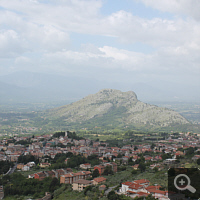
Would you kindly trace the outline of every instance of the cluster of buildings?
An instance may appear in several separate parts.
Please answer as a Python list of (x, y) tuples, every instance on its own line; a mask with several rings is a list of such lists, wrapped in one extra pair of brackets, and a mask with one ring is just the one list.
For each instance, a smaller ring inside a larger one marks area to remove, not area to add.
[(40, 180), (42, 180), (47, 177), (55, 178), (53, 177), (59, 178), (63, 175), (67, 174), (72, 173), (72, 169), (71, 168), (68, 168), (64, 169), (58, 169), (46, 171), (42, 171), (32, 174), (29, 175), (28, 178), (34, 178)]
[(81, 191), (85, 189), (87, 186), (96, 185), (100, 184), (99, 189), (101, 190), (105, 190), (106, 188), (106, 186), (102, 184), (106, 182), (106, 178), (102, 177), (97, 177), (99, 178), (95, 178), (92, 180), (87, 180), (81, 179), (73, 182), (72, 185), (72, 189), (75, 190)]
[(68, 168), (66, 169), (60, 169), (48, 171), (43, 171), (32, 174), (27, 177), (30, 178), (34, 178), (40, 180), (42, 180), (47, 177), (51, 177), (51, 178), (55, 177), (60, 179), (60, 183), (63, 184), (71, 184), (74, 191), (75, 190), (82, 191), (84, 188), (90, 185), (96, 185), (101, 184), (106, 182), (106, 178), (102, 177), (95, 178), (92, 180), (88, 180), (86, 179), (91, 178), (91, 172), (89, 171), (83, 171), (73, 172), (72, 169)]
[(153, 197), (158, 199), (161, 200), (168, 200), (168, 191), (159, 190), (161, 186), (150, 186), (150, 181), (145, 179), (141, 179), (139, 180), (135, 180), (131, 182), (123, 182), (121, 187), (119, 190), (118, 194), (124, 194), (133, 198), (138, 197), (147, 197), (148, 195), (152, 195)]
[[(159, 161), (163, 159), (159, 156), (163, 153), (171, 153), (174, 159), (178, 156), (184, 155), (184, 152), (178, 151), (177, 153), (178, 148), (186, 149), (190, 147), (197, 147), (197, 151), (200, 151), (200, 140), (196, 138), (198, 136), (195, 134), (191, 135), (187, 135), (182, 134), (176, 139), (172, 139), (172, 137), (167, 138), (166, 140), (162, 140), (155, 142), (155, 146), (152, 150), (151, 145), (147, 144), (143, 144), (135, 146), (129, 145), (125, 145), (121, 148), (117, 147), (108, 147), (108, 143), (96, 142), (92, 142), (88, 139), (77, 140), (68, 138), (67, 133), (64, 137), (56, 138), (52, 138), (52, 135), (36, 136), (32, 138), (28, 137), (14, 137), (15, 141), (19, 141), (21, 140), (25, 141), (30, 140), (28, 147), (20, 144), (16, 145), (9, 139), (5, 139), (0, 142), (0, 160), (8, 160), (16, 162), (21, 154), (25, 155), (30, 154), (40, 159), (41, 163), (44, 156), (49, 156), (53, 159), (57, 153), (64, 153), (71, 152), (76, 155), (80, 154), (87, 157), (95, 153), (101, 159), (105, 158), (110, 160), (114, 158), (114, 162), (121, 162), (122, 164), (126, 164), (131, 156), (134, 161), (138, 159), (138, 154), (146, 152), (156, 152), (159, 154), (156, 156), (145, 156), (145, 161)], [(119, 154), (124, 156), (119, 158)], [(66, 147), (59, 147), (64, 146)]]
[[(29, 175), (29, 178), (34, 178), (42, 181), (46, 177), (55, 177), (60, 178), (60, 183), (71, 184), (73, 189), (81, 191), (82, 190), (89, 185), (93, 185), (102, 183), (106, 180), (103, 176), (92, 180), (86, 180), (91, 176), (91, 172), (86, 170), (93, 169), (92, 170), (98, 169), (100, 177), (103, 173), (108, 165), (113, 172), (117, 172), (117, 165), (124, 164), (128, 164), (129, 160), (135, 161), (139, 159), (139, 154), (144, 153), (149, 153), (144, 155), (145, 162), (151, 161), (155, 163), (149, 166), (152, 170), (155, 167), (162, 168), (162, 164), (170, 164), (178, 158), (180, 157), (184, 157), (186, 150), (190, 147), (195, 147), (196, 155), (191, 159), (195, 161), (200, 158), (200, 141), (197, 134), (190, 134), (186, 135), (180, 133), (179, 136), (174, 139), (170, 137), (164, 140), (156, 141), (153, 147), (147, 143), (139, 144), (134, 146), (132, 145), (124, 145), (122, 148), (118, 147), (109, 147), (108, 143), (102, 142), (95, 142), (88, 139), (77, 140), (69, 138), (67, 134), (58, 138), (53, 138), (52, 135), (48, 135), (29, 137), (15, 137), (14, 141), (28, 141), (30, 142), (26, 145), (15, 144), (11, 139), (5, 139), (0, 141), (0, 160), (7, 160), (17, 162), (19, 155), (32, 155), (38, 158), (40, 163), (41, 168), (49, 167), (51, 165), (48, 161), (49, 157), (53, 159), (59, 153), (66, 153), (70, 152), (76, 155), (81, 155), (87, 158), (88, 156), (96, 154), (101, 161), (102, 161), (100, 165), (93, 166), (89, 163), (84, 163), (80, 165), (81, 169), (85, 170), (74, 173), (70, 168), (47, 171), (43, 171)], [(167, 196), (167, 191), (162, 191), (159, 186), (150, 186), (148, 180), (143, 179), (141, 180), (136, 180), (132, 182), (124, 182), (117, 194), (124, 194), (133, 197), (147, 196), (151, 194), (160, 200), (165, 200)], [(22, 163), (17, 164), (17, 169), (24, 171), (29, 171), (35, 164), (34, 162), (30, 162), (25, 165)], [(171, 155), (171, 158), (163, 161), (162, 156), (163, 153)], [(138, 164), (133, 166), (134, 169), (138, 169)]]

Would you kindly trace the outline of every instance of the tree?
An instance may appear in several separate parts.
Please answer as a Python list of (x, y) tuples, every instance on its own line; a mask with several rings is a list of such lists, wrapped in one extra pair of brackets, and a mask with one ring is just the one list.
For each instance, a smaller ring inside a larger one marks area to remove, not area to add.
[(158, 167), (155, 167), (154, 169), (155, 173), (158, 172)]
[(116, 193), (112, 190), (113, 191), (109, 192), (107, 198), (110, 200), (118, 200), (119, 199), (119, 195), (118, 194), (114, 194)]
[(49, 188), (50, 193), (51, 192), (55, 192), (53, 191), (56, 190), (60, 185), (59, 180), (55, 177), (54, 177), (51, 182)]
[(128, 165), (134, 165), (134, 161), (133, 160), (132, 161), (133, 157), (130, 157), (128, 160)]
[(194, 152), (194, 148), (193, 147), (189, 147), (186, 151), (186, 156), (190, 156), (188, 157), (193, 156)]
[(135, 152), (138, 148), (136, 145), (134, 148), (134, 150)]
[(114, 173), (111, 166), (106, 166), (104, 171), (103, 174), (103, 175), (114, 174)]
[(133, 174), (137, 174), (137, 170), (133, 169), (131, 173)]
[(92, 174), (92, 177), (95, 178), (99, 176), (100, 174), (99, 175), (99, 170), (97, 169), (95, 169)]
[(146, 165), (142, 162), (141, 161), (138, 167), (141, 171), (142, 172), (140, 173), (145, 172), (146, 168)]
[(153, 143), (152, 142), (151, 146), (152, 151), (156, 145)]
[(122, 158), (122, 154), (119, 153), (117, 156), (117, 158)]

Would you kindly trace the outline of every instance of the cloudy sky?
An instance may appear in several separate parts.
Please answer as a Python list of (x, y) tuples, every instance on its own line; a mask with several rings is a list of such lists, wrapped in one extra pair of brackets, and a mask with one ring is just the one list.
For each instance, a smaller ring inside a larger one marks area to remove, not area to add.
[(0, 0), (0, 75), (4, 75), (18, 71), (25, 71), (38, 72), (71, 76), (90, 77), (100, 80), (109, 80), (115, 82), (123, 81), (123, 83), (132, 84), (138, 82), (160, 84), (164, 85), (168, 82), (179, 85), (200, 86), (200, 0), (79, 0)]

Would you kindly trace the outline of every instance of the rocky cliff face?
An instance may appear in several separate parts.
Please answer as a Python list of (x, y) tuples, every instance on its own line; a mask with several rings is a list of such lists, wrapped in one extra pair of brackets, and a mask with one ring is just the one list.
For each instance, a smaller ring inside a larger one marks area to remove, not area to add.
[(137, 125), (148, 125), (165, 127), (165, 126), (186, 124), (189, 123), (187, 120), (178, 113), (172, 110), (166, 108), (162, 108), (144, 103), (138, 100), (136, 94), (131, 91), (126, 92), (122, 92), (118, 90), (110, 89), (104, 89), (95, 94), (92, 94), (74, 103), (50, 110), (46, 113), (49, 118), (61, 118), (68, 123), (83, 123), (89, 120), (94, 120), (104, 122), (105, 125), (109, 120), (109, 123), (119, 123), (125, 125), (130, 125), (128, 124)]

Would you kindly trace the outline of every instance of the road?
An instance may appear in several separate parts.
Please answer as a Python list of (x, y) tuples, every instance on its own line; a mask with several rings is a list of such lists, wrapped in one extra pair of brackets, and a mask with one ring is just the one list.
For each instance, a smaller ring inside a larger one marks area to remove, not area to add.
[(8, 172), (7, 171), (6, 175), (10, 175), (11, 174), (15, 171), (17, 167), (17, 162), (12, 169), (11, 167)]
[(108, 195), (109, 192), (113, 190), (111, 189), (113, 189), (119, 185), (114, 185), (116, 186), (110, 187), (105, 191), (105, 195)]

